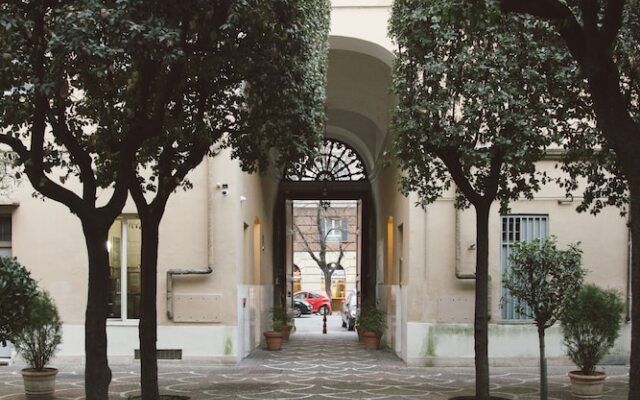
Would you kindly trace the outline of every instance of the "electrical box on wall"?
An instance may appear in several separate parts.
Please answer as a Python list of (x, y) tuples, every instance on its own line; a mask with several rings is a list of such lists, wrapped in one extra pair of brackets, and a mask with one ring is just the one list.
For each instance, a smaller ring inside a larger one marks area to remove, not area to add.
[(173, 301), (174, 322), (209, 323), (217, 323), (221, 322), (222, 308), (222, 295), (218, 294), (174, 294)]
[(449, 297), (442, 297), (438, 298), (437, 321), (439, 322), (454, 323), (472, 323), (474, 319), (474, 299), (473, 294), (469, 296)]

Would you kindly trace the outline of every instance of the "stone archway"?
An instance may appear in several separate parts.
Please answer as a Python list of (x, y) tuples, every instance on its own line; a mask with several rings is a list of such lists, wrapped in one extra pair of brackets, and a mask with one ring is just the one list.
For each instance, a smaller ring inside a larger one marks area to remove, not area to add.
[(301, 160), (290, 165), (285, 171), (282, 181), (280, 182), (274, 220), (274, 282), (274, 298), (285, 304), (290, 303), (294, 285), (291, 229), (288, 225), (292, 215), (291, 202), (295, 200), (354, 200), (358, 203), (357, 228), (357, 282), (356, 287), (361, 299), (375, 298), (376, 277), (375, 264), (376, 255), (375, 240), (375, 215), (370, 183), (367, 178), (367, 170), (358, 153), (348, 145), (338, 140), (325, 139), (319, 149), (316, 157), (310, 160)]

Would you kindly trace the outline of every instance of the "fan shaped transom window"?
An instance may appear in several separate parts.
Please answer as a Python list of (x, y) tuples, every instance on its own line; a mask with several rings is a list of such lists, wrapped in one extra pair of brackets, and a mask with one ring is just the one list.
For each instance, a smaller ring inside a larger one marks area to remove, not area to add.
[(336, 140), (324, 139), (322, 143), (316, 151), (316, 156), (302, 160), (293, 164), (286, 170), (285, 179), (289, 181), (360, 181), (366, 179), (366, 173), (363, 162), (357, 153), (351, 147), (344, 143)]

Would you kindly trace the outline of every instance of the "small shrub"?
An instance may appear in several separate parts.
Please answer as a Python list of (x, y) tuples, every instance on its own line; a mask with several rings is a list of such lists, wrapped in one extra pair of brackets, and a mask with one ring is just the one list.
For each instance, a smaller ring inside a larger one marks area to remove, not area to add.
[(30, 367), (37, 370), (42, 370), (49, 362), (57, 350), (61, 340), (61, 323), (56, 306), (50, 296), (46, 291), (40, 291), (37, 296), (33, 299), (31, 306), (31, 313), (24, 326), (15, 336), (15, 341), (16, 349), (22, 356)]
[(280, 320), (273, 320), (272, 323), (272, 328), (274, 332), (284, 332), (286, 329), (286, 323)]
[(619, 334), (621, 323), (621, 316), (624, 310), (624, 305), (618, 293), (612, 290), (605, 290), (593, 285), (585, 285), (574, 300), (566, 307), (561, 318), (561, 324), (568, 356), (583, 373), (588, 374), (593, 373), (596, 366), (612, 347)]
[(288, 313), (286, 308), (281, 306), (277, 306), (272, 308), (271, 312), (272, 318), (272, 325), (273, 331), (278, 332), (285, 332), (287, 324), (291, 321), (291, 317)]
[(502, 284), (518, 301), (514, 304), (517, 311), (533, 319), (538, 329), (538, 333), (540, 357), (540, 399), (547, 400), (548, 394), (547, 365), (545, 351), (545, 330), (553, 325), (562, 314), (564, 309), (571, 299), (575, 298), (580, 290), (585, 272), (582, 266), (581, 257), (582, 253), (577, 244), (571, 245), (565, 250), (558, 249), (555, 236), (547, 239), (516, 243), (510, 256), (510, 268), (503, 273)]
[(28, 318), (30, 313), (30, 306), (37, 293), (37, 284), (30, 276), (30, 274), (25, 267), (18, 263), (15, 258), (7, 257), (0, 257), (0, 343), (5, 346), (7, 340), (12, 340), (12, 336), (22, 329)]
[(386, 312), (377, 308), (375, 305), (376, 304), (368, 303), (363, 305), (362, 309), (356, 323), (361, 331), (366, 332), (372, 332), (383, 333), (387, 327), (386, 316)]

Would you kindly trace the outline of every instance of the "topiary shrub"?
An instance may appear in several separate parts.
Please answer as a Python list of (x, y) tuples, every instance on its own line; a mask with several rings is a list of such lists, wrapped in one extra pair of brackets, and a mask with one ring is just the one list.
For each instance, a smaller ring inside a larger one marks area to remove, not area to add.
[(37, 370), (43, 370), (57, 350), (61, 342), (61, 323), (56, 306), (49, 294), (45, 291), (40, 291), (36, 297), (32, 300), (30, 315), (23, 327), (14, 337), (14, 342), (17, 350), (32, 369)]
[(30, 306), (32, 301), (38, 293), (37, 284), (30, 276), (30, 272), (14, 258), (8, 257), (0, 257), (0, 343), (6, 346), (6, 341), (11, 340), (15, 333), (21, 330), (26, 322), (30, 314)]
[[(510, 256), (510, 268), (505, 271), (502, 278), (502, 286), (508, 290), (510, 294), (520, 300), (515, 303), (515, 309), (520, 313), (532, 319), (537, 326), (539, 342), (540, 362), (540, 400), (546, 400), (548, 396), (547, 365), (545, 353), (545, 330), (555, 324), (567, 304), (577, 295), (580, 290), (585, 272), (582, 266), (581, 257), (582, 253), (577, 244), (571, 245), (565, 250), (558, 249), (555, 236), (547, 239), (516, 243)], [(504, 298), (500, 301), (505, 302)]]
[(624, 306), (619, 294), (615, 291), (602, 289), (594, 285), (590, 284), (582, 287), (576, 298), (571, 301), (565, 309), (561, 317), (561, 322), (567, 354), (577, 367), (585, 374), (591, 374), (595, 371), (595, 367), (612, 347), (619, 334)]

